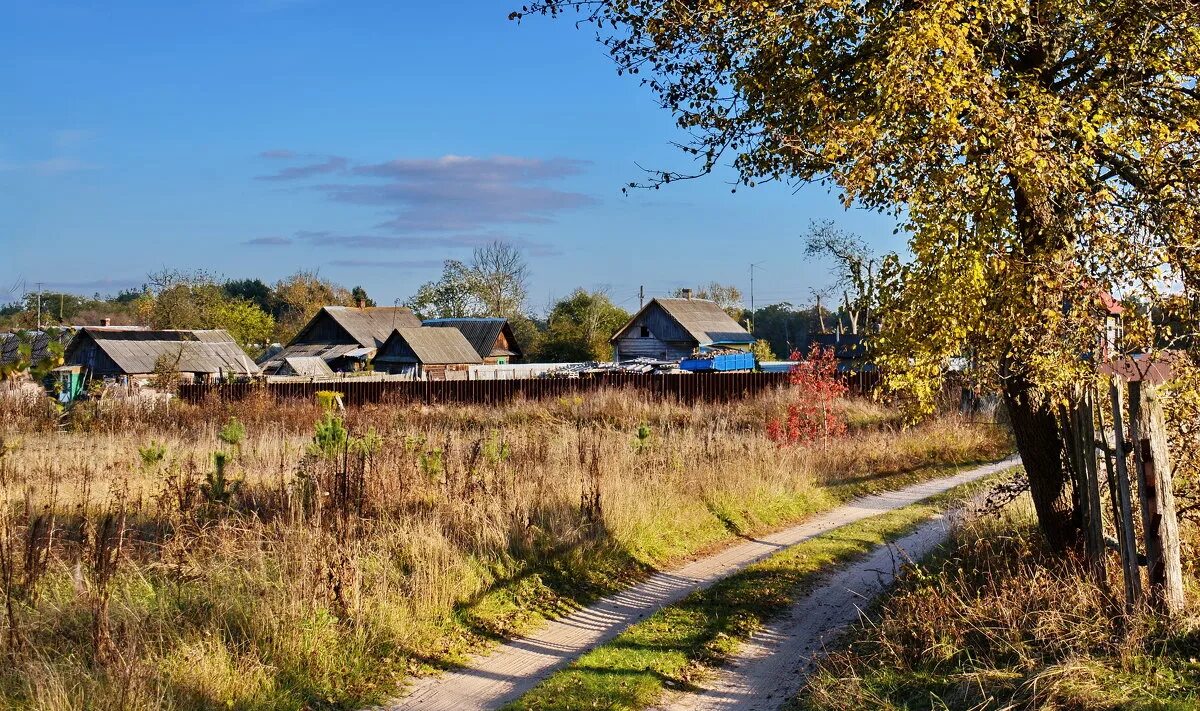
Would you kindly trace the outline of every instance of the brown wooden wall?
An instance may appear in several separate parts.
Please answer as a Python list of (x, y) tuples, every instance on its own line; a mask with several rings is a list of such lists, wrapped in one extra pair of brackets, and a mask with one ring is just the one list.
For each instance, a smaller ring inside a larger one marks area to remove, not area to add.
[[(731, 401), (756, 395), (788, 384), (788, 373), (755, 373), (746, 372), (670, 376), (627, 373), (607, 373), (577, 378), (554, 378), (499, 380), (391, 381), (374, 380), (356, 382), (352, 379), (335, 381), (214, 384), (185, 384), (180, 387), (179, 396), (188, 402), (197, 403), (211, 397), (227, 400), (238, 400), (263, 389), (280, 399), (314, 399), (317, 391), (335, 391), (343, 393), (346, 405), (385, 402), (456, 403), (471, 404), (501, 404), (517, 399), (535, 399), (583, 395), (607, 388), (629, 388), (648, 398), (673, 400), (686, 403)], [(871, 372), (850, 376), (848, 380), (852, 394), (862, 394), (873, 388), (877, 380)]]

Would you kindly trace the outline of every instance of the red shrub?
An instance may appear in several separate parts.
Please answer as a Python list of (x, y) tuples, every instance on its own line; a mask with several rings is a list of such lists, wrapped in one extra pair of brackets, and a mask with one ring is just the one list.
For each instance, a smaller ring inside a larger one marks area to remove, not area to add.
[(796, 401), (788, 406), (786, 416), (782, 419), (770, 419), (767, 424), (767, 436), (780, 445), (811, 444), (819, 439), (824, 446), (831, 439), (846, 434), (847, 425), (843, 414), (834, 407), (835, 402), (846, 394), (849, 388), (838, 374), (836, 357), (833, 350), (814, 344), (805, 359), (799, 351), (792, 352), (790, 359), (795, 363), (790, 370), (790, 382), (794, 387)]

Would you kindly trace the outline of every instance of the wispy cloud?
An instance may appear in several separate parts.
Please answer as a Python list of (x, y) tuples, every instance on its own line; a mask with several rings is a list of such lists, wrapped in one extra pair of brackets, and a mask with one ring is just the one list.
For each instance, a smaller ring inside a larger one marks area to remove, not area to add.
[(435, 232), (469, 233), (517, 224), (546, 224), (563, 211), (595, 204), (593, 197), (549, 185), (583, 173), (589, 162), (561, 157), (545, 159), (508, 156), (479, 157), (448, 155), (437, 158), (404, 158), (376, 163), (357, 163), (342, 156), (299, 154), (282, 148), (263, 152), (263, 158), (302, 161), (258, 177), (262, 180), (279, 182), (302, 181), (319, 176), (341, 176), (342, 181), (303, 185), (332, 201), (380, 209), (386, 218), (375, 227), (392, 234), (419, 235)]
[(263, 237), (253, 238), (242, 242), (243, 245), (254, 246), (281, 246), (293, 244), (293, 239), (283, 236), (267, 236)]
[(302, 179), (320, 175), (342, 172), (347, 168), (349, 161), (345, 158), (337, 156), (329, 156), (319, 162), (293, 166), (281, 169), (275, 173), (260, 176), (256, 179), (267, 181), (285, 181)]
[[(530, 254), (538, 256), (555, 255), (561, 253), (555, 246), (497, 232), (457, 234), (396, 235), (392, 234), (344, 234), (327, 231), (299, 231), (290, 236), (267, 236), (245, 240), (241, 244), (250, 246), (283, 247), (301, 244), (363, 250), (471, 249), (499, 241), (503, 241), (525, 250)], [(442, 260), (435, 260), (439, 266)]]

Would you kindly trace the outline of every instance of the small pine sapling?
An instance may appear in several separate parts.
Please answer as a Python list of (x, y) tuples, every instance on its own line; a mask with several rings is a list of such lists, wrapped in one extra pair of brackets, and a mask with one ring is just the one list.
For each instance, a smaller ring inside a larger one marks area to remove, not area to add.
[(214, 469), (206, 474), (206, 481), (200, 487), (201, 492), (208, 504), (221, 505), (228, 505), (241, 487), (241, 481), (228, 478), (225, 472), (229, 462), (229, 455), (224, 452), (216, 452), (213, 456)]

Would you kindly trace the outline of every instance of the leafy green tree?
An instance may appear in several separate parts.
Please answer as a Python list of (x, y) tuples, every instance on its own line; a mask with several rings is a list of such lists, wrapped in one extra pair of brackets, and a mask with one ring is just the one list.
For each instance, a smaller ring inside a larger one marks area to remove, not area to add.
[(151, 327), (161, 329), (202, 329), (214, 327), (214, 316), (226, 302), (225, 294), (219, 286), (210, 282), (173, 284), (155, 295), (149, 305), (148, 319)]
[(264, 311), (270, 313), (273, 306), (273, 295), (271, 287), (260, 279), (227, 280), (222, 284), (222, 288), (228, 298), (233, 299), (240, 299), (251, 302)]
[(550, 362), (606, 361), (612, 358), (612, 349), (609, 340), (614, 333), (629, 320), (630, 314), (613, 304), (609, 297), (602, 292), (590, 292), (583, 289), (578, 289), (569, 296), (554, 304), (548, 318), (549, 324), (539, 351), (539, 359)]
[(785, 302), (761, 307), (752, 316), (755, 335), (768, 342), (772, 351), (783, 358), (789, 357), (792, 352), (797, 350), (806, 351), (809, 334), (819, 332), (819, 321), (815, 307), (804, 309), (796, 308)]
[(406, 304), (422, 318), (513, 317), (522, 314), (527, 298), (528, 267), (518, 248), (503, 242), (494, 242), (474, 250), (470, 264), (455, 260), (445, 260), (441, 277), (437, 280), (422, 284)]
[(547, 324), (522, 314), (517, 314), (508, 318), (509, 324), (517, 343), (527, 358), (532, 357), (540, 352)]
[(371, 307), (376, 306), (376, 302), (369, 297), (365, 289), (360, 286), (355, 286), (351, 291), (351, 298), (356, 305), (361, 304), (367, 307)]
[(321, 278), (317, 272), (301, 270), (290, 276), (280, 280), (273, 286), (273, 305), (272, 314), (276, 321), (275, 338), (284, 343), (297, 333), (324, 305), (340, 305), (347, 306), (355, 305), (350, 291), (326, 279)]
[(1095, 375), (1094, 346), (1104, 318), (1095, 290), (1103, 286), (1169, 309), (1196, 323), (1200, 280), (1200, 57), (1195, 3), (1176, 0), (938, 0), (922, 3), (887, 0), (721, 2), (658, 0), (542, 0), (512, 16), (583, 9), (621, 71), (639, 75), (687, 135), (685, 151), (699, 161), (694, 170), (655, 172), (652, 185), (705, 174), (731, 162), (742, 186), (768, 181), (828, 182), (847, 204), (893, 213), (908, 237), (911, 261), (885, 260), (880, 269), (883, 328), (874, 349), (891, 385), (914, 394), (913, 402), (932, 407), (948, 359), (968, 351), (981, 366), (977, 376), (1002, 388), (1042, 530), (1053, 547), (1066, 547), (1081, 525), (1054, 405)]
[(229, 332), (235, 342), (250, 354), (255, 354), (269, 343), (276, 329), (276, 324), (274, 318), (254, 303), (243, 299), (234, 299), (220, 302), (214, 306), (211, 313), (207, 315), (208, 327), (224, 329)]
[(758, 339), (751, 345), (751, 351), (758, 362), (771, 361), (776, 361), (778, 358), (772, 348), (770, 342), (764, 339)]
[(476, 293), (471, 269), (461, 261), (453, 260), (446, 260), (443, 265), (442, 275), (438, 280), (422, 284), (417, 291), (405, 304), (423, 319), (434, 318), (458, 318), (482, 316), (486, 314), (486, 306)]

